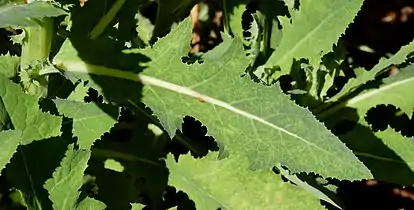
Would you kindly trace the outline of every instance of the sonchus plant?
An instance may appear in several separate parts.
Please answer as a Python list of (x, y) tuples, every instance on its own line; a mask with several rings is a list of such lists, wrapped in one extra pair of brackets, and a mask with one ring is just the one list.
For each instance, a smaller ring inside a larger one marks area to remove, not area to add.
[[(335, 196), (335, 190), (314, 179), (315, 173), (322, 179), (332, 178), (347, 180), (375, 179), (403, 184), (413, 184), (414, 157), (412, 139), (389, 127), (381, 131), (373, 131), (365, 116), (370, 109), (382, 104), (392, 104), (409, 116), (414, 112), (414, 97), (409, 93), (414, 84), (414, 68), (410, 62), (414, 49), (414, 42), (408, 43), (395, 54), (381, 60), (370, 70), (355, 68), (355, 76), (333, 95), (327, 93), (336, 87), (335, 78), (343, 74), (344, 50), (339, 40), (360, 10), (363, 0), (273, 1), (256, 1), (256, 9), (250, 9), (251, 1), (223, 1), (225, 30), (222, 43), (201, 56), (200, 61), (190, 64), (183, 62), (189, 53), (192, 34), (191, 20), (185, 16), (197, 1), (177, 1), (157, 0), (156, 21), (151, 21), (143, 12), (152, 1), (91, 0), (79, 2), (55, 1), (36, 1), (24, 4), (8, 3), (0, 7), (0, 27), (23, 31), (11, 39), (22, 46), (18, 56), (0, 55), (0, 121), (1, 175), (18, 197), (17, 202), (29, 209), (165, 209), (176, 207), (190, 209), (323, 209), (320, 199), (339, 209), (345, 208)], [(353, 128), (341, 135), (333, 130), (345, 120), (355, 122)], [(291, 75), (290, 90), (285, 93), (280, 86), (280, 77)], [(396, 76), (380, 77), (391, 65), (401, 68)], [(283, 181), (282, 176), (295, 184)]]

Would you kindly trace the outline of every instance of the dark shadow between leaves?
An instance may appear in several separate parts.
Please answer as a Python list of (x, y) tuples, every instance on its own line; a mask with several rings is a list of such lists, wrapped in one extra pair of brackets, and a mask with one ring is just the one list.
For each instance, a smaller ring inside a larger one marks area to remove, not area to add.
[(409, 137), (414, 137), (414, 130), (412, 129), (414, 126), (414, 114), (410, 119), (407, 114), (403, 113), (400, 109), (392, 105), (382, 105), (384, 104), (371, 108), (367, 113), (365, 119), (371, 127), (373, 131), (384, 131), (389, 126), (395, 131), (400, 133), (402, 136)]
[[(183, 129), (181, 135), (185, 142), (179, 141), (180, 142), (171, 141), (165, 133), (160, 135), (156, 132), (150, 129), (150, 125), (157, 124), (157, 119), (147, 117), (152, 115), (152, 111), (141, 104), (139, 104), (141, 112), (137, 113), (129, 109), (124, 107), (118, 122), (113, 129), (94, 144), (92, 151), (92, 157), (88, 164), (89, 166), (85, 173), (91, 176), (90, 181), (83, 189), (88, 193), (83, 193), (83, 196), (90, 196), (102, 201), (107, 205), (107, 209), (130, 209), (130, 203), (140, 203), (147, 206), (143, 209), (168, 209), (175, 206), (179, 209), (195, 209), (195, 204), (184, 192), (178, 191), (173, 187), (168, 185), (169, 170), (166, 166), (164, 159), (169, 152), (176, 154), (182, 152), (184, 147), (190, 145), (191, 153), (199, 157), (208, 153), (208, 149), (203, 148), (206, 145), (214, 145), (214, 139), (205, 136), (206, 130), (201, 124), (192, 118), (188, 117), (184, 118)], [(109, 162), (116, 163), (121, 166), (110, 166)], [(200, 140), (206, 142), (206, 144), (200, 143)], [(192, 149), (197, 147), (197, 151)], [(182, 148), (177, 150), (174, 148)]]
[[(413, 187), (405, 188), (400, 185), (396, 184), (380, 182), (374, 180), (366, 181), (367, 180), (351, 182), (347, 180), (341, 181), (334, 179), (330, 179), (328, 183), (333, 187), (337, 188), (336, 194), (345, 210), (381, 209), (391, 210), (410, 209), (414, 209), (414, 204), (412, 199), (408, 196), (404, 196), (404, 193), (409, 195), (414, 192)], [(328, 203), (323, 204), (330, 210), (336, 210), (338, 209)]]
[[(103, 11), (108, 11), (110, 7), (96, 0), (90, 0), (84, 7), (74, 6), (71, 10), (71, 14), (72, 26), (68, 38), (76, 50), (79, 57), (85, 62), (89, 64), (111, 68), (131, 72), (138, 74), (143, 70), (142, 64), (151, 60), (144, 55), (136, 53), (125, 54), (121, 52), (127, 48), (124, 45), (125, 42), (132, 40), (136, 37), (136, 21), (132, 14), (138, 10), (139, 2), (127, 3), (121, 8), (120, 15), (116, 16), (100, 36), (93, 40), (90, 37), (90, 32), (98, 23)], [(105, 100), (118, 105), (128, 105), (140, 103), (141, 98), (142, 84), (135, 80), (135, 81), (107, 76), (100, 76), (92, 74), (83, 76), (79, 74), (74, 74), (71, 82), (88, 81), (88, 86), (99, 91)], [(119, 30), (115, 30), (112, 25), (119, 23)], [(107, 5), (111, 5), (116, 1), (109, 1)], [(99, 69), (87, 69), (93, 71), (99, 71)], [(94, 68), (92, 65), (87, 68)]]
[(176, 134), (172, 140), (168, 145), (168, 151), (173, 154), (177, 162), (179, 161), (179, 156), (189, 153), (195, 158), (201, 158), (207, 155), (211, 151), (219, 151), (218, 145), (214, 138), (210, 136), (206, 136), (207, 132), (207, 128), (199, 121), (190, 116), (186, 116), (183, 120), (181, 132), (177, 130)]

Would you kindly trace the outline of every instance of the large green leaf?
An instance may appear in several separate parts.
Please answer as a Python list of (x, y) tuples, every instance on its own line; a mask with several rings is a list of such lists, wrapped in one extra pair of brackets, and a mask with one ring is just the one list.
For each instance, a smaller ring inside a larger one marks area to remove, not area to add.
[(361, 68), (356, 69), (356, 78), (351, 78), (344, 86), (338, 94), (328, 100), (328, 102), (335, 101), (351, 92), (362, 85), (372, 80), (382, 71), (392, 65), (398, 65), (404, 62), (407, 58), (411, 57), (414, 50), (414, 41), (413, 41), (407, 45), (402, 47), (396, 54), (391, 57), (387, 59), (384, 58), (380, 60), (378, 64), (373, 67), (369, 72)]
[(3, 169), (10, 160), (15, 152), (16, 152), (17, 147), (19, 144), (21, 137), (21, 132), (17, 130), (9, 130), (7, 131), (1, 131), (0, 134), (0, 150), (2, 151), (2, 155), (0, 157), (0, 174)]
[(64, 114), (66, 117), (73, 118), (73, 130), (74, 135), (78, 137), (78, 144), (81, 149), (89, 149), (93, 144), (93, 142), (110, 129), (117, 121), (119, 111), (117, 107), (105, 104), (89, 104), (81, 102), (76, 101), (62, 100), (54, 100), (55, 103), (60, 113)]
[(25, 94), (19, 85), (13, 83), (1, 73), (0, 75), (0, 93), (0, 97), (8, 113), (14, 128), (22, 131), (22, 143), (25, 144), (29, 143), (34, 140), (39, 140), (60, 135), (61, 121), (61, 117), (55, 116), (48, 113), (44, 113), (39, 109), (38, 100), (36, 96)]
[(64, 44), (63, 49), (55, 58), (54, 62), (68, 72), (78, 72), (124, 78), (145, 83), (143, 94), (143, 102), (151, 107), (170, 136), (174, 135), (177, 128), (181, 127), (182, 118), (187, 115), (194, 116), (209, 128), (209, 134), (216, 138), (221, 144), (221, 151), (227, 151), (232, 156), (244, 156), (248, 157), (251, 169), (267, 169), (280, 162), (286, 164), (293, 172), (304, 171), (308, 172), (313, 171), (324, 176), (333, 176), (343, 179), (358, 179), (371, 177), (370, 172), (359, 161), (348, 148), (331, 133), (306, 109), (298, 106), (282, 93), (278, 86), (266, 86), (252, 82), (249, 77), (239, 78), (248, 65), (240, 39), (228, 39), (227, 48), (219, 48), (211, 53), (223, 54), (219, 59), (204, 58), (204, 63), (189, 65), (182, 62), (181, 57), (187, 54), (190, 47), (188, 43), (191, 38), (191, 25), (188, 19), (179, 25), (165, 38), (161, 39), (151, 48), (133, 50), (129, 53), (141, 53), (151, 58), (150, 62), (146, 63), (146, 71), (138, 76), (134, 73), (96, 66), (82, 62), (73, 48)]
[(24, 27), (36, 25), (36, 22), (33, 18), (54, 17), (66, 14), (67, 13), (63, 10), (54, 6), (51, 4), (44, 1), (36, 1), (31, 3), (23, 5), (10, 5), (10, 4), (0, 7), (0, 28), (9, 26), (16, 27)]
[(90, 157), (91, 152), (86, 150), (78, 150), (74, 149), (74, 145), (70, 145), (61, 163), (61, 166), (53, 173), (53, 177), (47, 180), (44, 186), (49, 193), (49, 197), (53, 203), (53, 208), (57, 210), (65, 210), (78, 209), (76, 205), (79, 205), (80, 209), (104, 209), (105, 205), (98, 201), (93, 201), (89, 198), (84, 200), (78, 204), (80, 192), (79, 190), (83, 183), (84, 172), (87, 166), (88, 161)]
[(318, 1), (301, 1), (299, 11), (292, 13), (292, 19), (280, 17), (283, 28), (283, 37), (279, 46), (262, 68), (271, 68), (279, 66), (281, 70), (275, 73), (273, 78), (276, 79), (281, 75), (289, 73), (294, 59), (298, 60), (301, 58), (305, 58), (309, 59), (311, 65), (316, 68), (318, 67), (322, 56), (332, 50), (333, 45), (337, 42), (342, 33), (344, 33), (346, 28), (353, 20), (362, 5), (363, 0), (322, 0)]
[(212, 153), (206, 157), (201, 159), (195, 159), (187, 155), (181, 158), (177, 164), (170, 155), (167, 161), (167, 165), (170, 170), (169, 184), (187, 193), (192, 200), (196, 203), (196, 209), (204, 210), (215, 209), (252, 209), (252, 207), (259, 209), (325, 209), (320, 204), (318, 199), (313, 197), (309, 194), (298, 187), (282, 180), (279, 175), (274, 174), (271, 170), (265, 171), (252, 171), (248, 169), (248, 161), (247, 157), (233, 157), (218, 161)]

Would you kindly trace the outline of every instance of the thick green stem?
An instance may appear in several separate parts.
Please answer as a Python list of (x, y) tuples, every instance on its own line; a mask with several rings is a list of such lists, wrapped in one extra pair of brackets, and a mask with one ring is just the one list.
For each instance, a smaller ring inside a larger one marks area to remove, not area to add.
[(21, 77), (23, 88), (30, 94), (46, 97), (47, 95), (47, 91), (48, 75), (39, 75), (39, 71), (40, 71), (48, 66), (54, 32), (54, 19), (47, 17), (33, 20), (37, 23), (33, 26), (24, 28), (25, 36), (22, 46), (22, 52), (20, 64), (21, 70)]
[(48, 61), (51, 49), (53, 34), (54, 34), (53, 19), (51, 18), (44, 18), (40, 19), (36, 19), (35, 22), (38, 23), (34, 26), (28, 27), (24, 29), (25, 32), (25, 36), (22, 48), (21, 63), (20, 63), (22, 68), (25, 69), (31, 64), (35, 61)]

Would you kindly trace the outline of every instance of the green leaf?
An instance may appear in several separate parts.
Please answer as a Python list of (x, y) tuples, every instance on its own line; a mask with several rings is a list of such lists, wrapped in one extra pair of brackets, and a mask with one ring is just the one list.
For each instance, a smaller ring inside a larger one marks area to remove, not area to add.
[[(411, 88), (414, 87), (414, 64), (399, 70), (399, 73), (395, 76), (391, 76), (383, 80), (379, 87), (371, 89), (366, 90), (355, 96), (349, 100), (332, 108), (321, 114), (324, 117), (331, 115), (333, 115), (328, 118), (331, 118), (330, 122), (336, 122), (340, 120), (347, 119), (351, 119), (353, 115), (348, 115), (340, 114), (341, 108), (356, 108), (358, 116), (364, 117), (367, 111), (371, 108), (381, 104), (390, 104), (400, 108), (404, 112), (410, 116), (414, 110), (414, 97), (412, 97)], [(336, 115), (335, 112), (339, 112), (339, 115)]]
[(138, 203), (132, 203), (131, 206), (132, 206), (131, 210), (141, 210), (146, 206)]
[(414, 181), (412, 170), (414, 170), (414, 156), (410, 154), (414, 146), (411, 139), (407, 139), (391, 129), (381, 132), (374, 133), (369, 127), (365, 119), (368, 111), (372, 108), (382, 104), (386, 105), (390, 104), (399, 108), (410, 116), (413, 112), (414, 108), (414, 98), (412, 97), (411, 88), (414, 87), (414, 64), (400, 70), (396, 76), (391, 76), (383, 80), (379, 87), (373, 89), (369, 89), (352, 98), (343, 105), (332, 108), (327, 118), (326, 122), (333, 125), (343, 120), (358, 121), (356, 127), (347, 134), (340, 137), (354, 152), (365, 164), (371, 171), (377, 179), (404, 184), (412, 184)]
[(351, 148), (361, 161), (371, 170), (374, 175), (375, 179), (392, 183), (396, 183), (404, 185), (412, 185), (414, 182), (413, 174), (414, 168), (414, 156), (412, 152), (414, 148), (414, 139), (404, 137), (399, 133), (390, 128), (375, 133), (370, 130), (370, 128), (363, 126), (357, 126), (353, 130), (342, 136), (341, 139)]
[(0, 74), (0, 95), (3, 102), (4, 106), (8, 113), (14, 128), (22, 131), (22, 144), (27, 144), (34, 140), (39, 140), (61, 135), (60, 134), (61, 117), (50, 115), (39, 110), (38, 99), (37, 97), (23, 93), (19, 85), (13, 83), (2, 74)]
[(278, 166), (277, 168), (283, 176), (296, 185), (314, 196), (317, 198), (318, 198), (327, 202), (340, 209), (342, 209), (339, 205), (324, 193), (324, 192), (308, 183), (307, 182), (300, 179), (297, 175), (293, 174), (290, 173), (289, 170), (282, 168), (284, 167)]
[(67, 100), (75, 101), (84, 102), (84, 98), (89, 94), (87, 94), (88, 90), (88, 87), (85, 86), (81, 83), (80, 82), (68, 97)]
[(250, 209), (253, 207), (259, 209), (325, 209), (320, 205), (319, 200), (299, 188), (287, 182), (282, 181), (279, 175), (274, 174), (270, 169), (266, 171), (250, 171), (247, 157), (238, 157), (234, 156), (223, 160), (218, 160), (213, 153), (204, 158), (195, 160), (190, 155), (182, 156), (177, 164), (170, 155), (167, 160), (167, 165), (170, 170), (169, 184), (187, 193), (196, 205), (196, 209)]
[(0, 157), (0, 174), (2, 173), (1, 172), (9, 162), (16, 150), (20, 142), (21, 138), (21, 132), (18, 130), (8, 130), (6, 131), (1, 131), (0, 134), (0, 150), (2, 154)]
[(52, 209), (52, 204), (48, 197), (48, 192), (43, 187), (46, 180), (50, 178), (55, 170), (59, 165), (62, 158), (63, 157), (68, 145), (66, 136), (72, 134), (68, 132), (59, 137), (50, 138), (40, 141), (35, 141), (29, 144), (20, 146), (11, 161), (4, 170), (5, 177), (6, 177), (9, 184), (21, 192), (25, 201), (29, 205), (36, 206), (43, 209)]
[(224, 20), (227, 27), (229, 27), (229, 32), (236, 36), (241, 40), (245, 39), (244, 38), (243, 36), (242, 17), (243, 14), (246, 10), (247, 1), (245, 0), (225, 0), (224, 2), (225, 10), (224, 15)]
[(19, 62), (19, 58), (16, 56), (12, 56), (7, 54), (7, 55), (0, 56), (0, 74), (2, 74), (9, 78), (16, 76), (18, 68)]
[(412, 97), (412, 90), (410, 89), (414, 87), (414, 65), (412, 65), (399, 70), (399, 72), (396, 76), (392, 76), (384, 79), (382, 84), (377, 88), (365, 91), (362, 93), (354, 97), (347, 102), (347, 107), (357, 108), (359, 113), (361, 114), (365, 113), (370, 108), (380, 104), (391, 104), (397, 107), (401, 108), (402, 111), (411, 116), (414, 110), (414, 97)]
[(81, 149), (90, 149), (96, 139), (97, 139), (112, 127), (117, 121), (119, 112), (119, 108), (111, 105), (105, 104), (96, 104), (92, 103), (88, 104), (82, 102), (56, 99), (54, 101), (60, 113), (64, 114), (66, 117), (73, 118), (73, 129), (74, 135), (78, 137), (78, 144)]
[(106, 205), (102, 202), (89, 197), (87, 197), (79, 203), (77, 208), (75, 209), (80, 210), (101, 210), (106, 209)]
[[(60, 165), (53, 174), (53, 177), (47, 180), (44, 187), (49, 193), (49, 197), (53, 203), (53, 208), (59, 210), (59, 209), (66, 210), (71, 209), (75, 209), (80, 194), (79, 190), (83, 183), (83, 178), (85, 169), (87, 168), (87, 164), (91, 154), (90, 151), (80, 149), (78, 150), (74, 149), (74, 144), (68, 146), (68, 148), (62, 161)], [(80, 203), (81, 209), (85, 209), (88, 205), (89, 207), (91, 201), (84, 201), (89, 203), (81, 204)]]
[(278, 79), (278, 77), (284, 74), (288, 74), (294, 59), (307, 58), (313, 67), (317, 68), (321, 61), (321, 57), (332, 50), (332, 47), (337, 41), (346, 28), (353, 20), (362, 5), (363, 0), (323, 0), (319, 1), (301, 1), (299, 11), (292, 14), (292, 20), (284, 17), (280, 18), (283, 28), (283, 37), (279, 46), (262, 68), (272, 68), (276, 66), (280, 67), (280, 72), (276, 72), (272, 79)]
[[(180, 25), (164, 39), (159, 40), (152, 49), (147, 49), (143, 52), (152, 59), (140, 77), (141, 81), (145, 84), (143, 92), (143, 102), (150, 106), (168, 133), (172, 136), (177, 128), (180, 128), (182, 117), (188, 115), (193, 116), (206, 125), (211, 135), (222, 144), (220, 149), (230, 151), (230, 156), (235, 155), (247, 156), (250, 161), (250, 166), (255, 169), (262, 169), (271, 167), (280, 162), (285, 163), (293, 172), (304, 171), (314, 171), (325, 176), (334, 176), (343, 178), (354, 179), (370, 176), (369, 172), (341, 142), (333, 135), (307, 110), (298, 106), (287, 98), (277, 86), (268, 87), (252, 82), (249, 77), (240, 78), (247, 64), (241, 43), (238, 39), (227, 39), (232, 42), (227, 49), (218, 48), (225, 51), (211, 51), (223, 55), (220, 59), (211, 60), (206, 57), (201, 65), (197, 63), (190, 66), (182, 63), (181, 58), (184, 49), (188, 46), (186, 40), (190, 40), (190, 26), (188, 21)], [(187, 37), (182, 34), (187, 33)]]
[(402, 47), (396, 54), (391, 57), (387, 59), (384, 58), (380, 60), (378, 64), (374, 66), (371, 70), (367, 71), (361, 68), (356, 69), (356, 78), (351, 78), (344, 86), (339, 93), (335, 95), (335, 96), (328, 100), (328, 102), (333, 102), (345, 96), (354, 90), (367, 82), (372, 80), (382, 71), (392, 65), (398, 65), (404, 62), (408, 58), (413, 55), (410, 54), (414, 51), (414, 41), (413, 41), (407, 45)]
[(32, 18), (55, 17), (62, 15), (64, 15), (67, 13), (65, 11), (52, 5), (52, 4), (42, 1), (36, 1), (31, 3), (22, 5), (7, 5), (0, 7), (0, 29), (8, 26), (15, 27), (23, 27), (32, 26), (36, 25), (36, 21)]
[(343, 143), (327, 130), (322, 123), (318, 122), (308, 109), (299, 107), (284, 94), (278, 86), (265, 86), (252, 82), (249, 77), (240, 78), (249, 61), (245, 57), (241, 43), (238, 39), (229, 39), (228, 48), (219, 48), (212, 52), (224, 55), (219, 59), (213, 59), (205, 58), (204, 63), (189, 65), (182, 63), (181, 58), (189, 52), (189, 41), (191, 37), (191, 25), (189, 19), (179, 25), (165, 38), (159, 40), (152, 48), (141, 49), (130, 51), (144, 54), (152, 59), (146, 66), (144, 73), (138, 76), (134, 73), (96, 66), (82, 62), (73, 58), (76, 53), (74, 49), (64, 48), (54, 61), (66, 71), (116, 77), (142, 82), (146, 84), (143, 91), (143, 102), (151, 107), (170, 136), (174, 135), (177, 128), (181, 127), (182, 118), (187, 115), (193, 116), (207, 126), (209, 133), (221, 143), (221, 150), (230, 151), (230, 155), (249, 157), (251, 169), (264, 169), (269, 168), (281, 162), (288, 166), (293, 172), (306, 171), (314, 171), (324, 176), (333, 176), (343, 179), (358, 179), (371, 177), (370, 173)]

